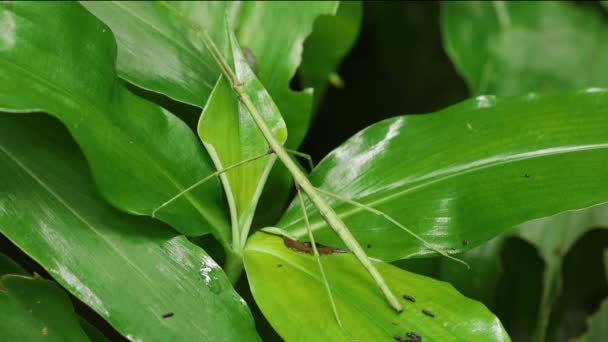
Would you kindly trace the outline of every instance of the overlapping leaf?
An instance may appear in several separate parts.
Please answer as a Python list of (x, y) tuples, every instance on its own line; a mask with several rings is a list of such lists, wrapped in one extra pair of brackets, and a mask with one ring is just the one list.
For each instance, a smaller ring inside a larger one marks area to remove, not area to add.
[(121, 2), (83, 2), (84, 6), (106, 23), (116, 33), (119, 48), (118, 61), (120, 76), (144, 88), (165, 94), (178, 100), (196, 105), (203, 108), (220, 74), (220, 70), (195, 31), (183, 18), (172, 11), (177, 11), (209, 33), (219, 47), (227, 53), (229, 45), (224, 33), (226, 13), (241, 46), (247, 48), (249, 56), (255, 61), (255, 73), (277, 105), (285, 120), (290, 133), (288, 146), (298, 146), (308, 127), (312, 105), (312, 91), (297, 93), (289, 90), (289, 83), (300, 63), (303, 43), (312, 30), (314, 21), (319, 15), (336, 13), (339, 4), (334, 1), (319, 2), (309, 1), (293, 2), (175, 2), (165, 3)]
[[(608, 156), (608, 91), (591, 90), (564, 94), (505, 98), (479, 97), (430, 115), (398, 117), (380, 122), (358, 133), (324, 159), (310, 176), (313, 184), (326, 190), (373, 207), (384, 212), (437, 247), (456, 252), (471, 248), (520, 223), (566, 210), (587, 207), (608, 200), (608, 166), (604, 161)], [(369, 254), (387, 261), (428, 254), (430, 250), (403, 230), (382, 217), (332, 198), (327, 198)], [(297, 203), (293, 203), (277, 226), (298, 238), (305, 238), (306, 230)], [(309, 204), (312, 228), (321, 244), (341, 247), (341, 242)]]
[(444, 40), (447, 52), (469, 85), (470, 90), (476, 94), (516, 95), (531, 91), (553, 91), (587, 87), (608, 87), (608, 64), (604, 62), (608, 57), (608, 26), (600, 15), (589, 8), (585, 8), (566, 2), (509, 2), (505, 1), (483, 2), (443, 2), (442, 24)]
[[(149, 214), (163, 202), (211, 172), (211, 163), (191, 130), (179, 119), (165, 110), (130, 93), (120, 84), (115, 71), (115, 42), (110, 29), (79, 5), (72, 2), (11, 2), (0, 4), (0, 27), (4, 28), (0, 41), (0, 109), (12, 112), (46, 111), (59, 118), (68, 128), (86, 155), (100, 191), (114, 205), (126, 211), (137, 214)], [(219, 182), (212, 181), (190, 193), (158, 213), (158, 217), (185, 234), (199, 235), (211, 231), (223, 242), (230, 241), (229, 230), (220, 195)]]
[[(220, 74), (220, 70), (200, 39), (196, 26), (207, 31), (220, 49), (228, 55), (229, 45), (224, 32), (226, 14), (257, 76), (278, 107), (289, 130), (289, 136), (286, 145), (291, 148), (297, 148), (304, 137), (312, 117), (313, 91), (293, 92), (288, 85), (301, 61), (304, 41), (313, 29), (313, 23), (318, 16), (335, 14), (339, 5), (336, 1), (264, 2), (183, 2), (83, 2), (84, 6), (110, 26), (118, 39), (118, 66), (120, 76), (141, 87), (165, 94), (177, 100), (204, 107)], [(275, 165), (263, 195), (268, 203), (261, 208), (262, 221), (274, 220), (278, 216), (289, 193), (292, 182), (290, 175), (282, 165)]]
[(107, 320), (120, 332), (132, 340), (186, 340), (207, 341), (230, 340), (258, 340), (252, 318), (247, 306), (234, 290), (218, 265), (202, 250), (157, 221), (125, 214), (110, 207), (99, 196), (90, 176), (86, 163), (72, 140), (58, 122), (47, 116), (36, 114), (25, 116), (2, 114), (0, 118), (0, 197), (0, 231), (47, 270), (61, 285)]
[(19, 275), (5, 275), (0, 278), (0, 305), (3, 315), (0, 325), (0, 331), (2, 331), (2, 338), (8, 341), (88, 341), (87, 336), (80, 325), (69, 298), (58, 285), (52, 282), (36, 276), (32, 278)]
[[(481, 304), (459, 294), (451, 285), (405, 271), (388, 264), (377, 261), (376, 266), (391, 288), (400, 295), (406, 294), (415, 298), (414, 303), (402, 299), (405, 311), (397, 314), (387, 303), (371, 277), (351, 254), (334, 254), (321, 257), (330, 284), (344, 330), (340, 328), (336, 322), (318, 266), (312, 255), (296, 252), (286, 247), (282, 239), (268, 234), (258, 233), (252, 237), (245, 250), (245, 265), (252, 292), (262, 311), (275, 329), (285, 340), (314, 341), (388, 341), (399, 335), (406, 341), (408, 332), (416, 332), (423, 340), (442, 341), (510, 341), (498, 319)], [(434, 317), (423, 314), (423, 310), (429, 311)]]
[[(253, 161), (220, 175), (228, 196), (228, 201), (233, 218), (234, 240), (240, 241), (240, 250), (245, 243), (259, 197), (269, 173), (276, 158), (274, 154), (268, 155), (268, 144), (246, 108), (236, 95), (227, 79), (223, 75), (218, 81), (204, 109), (198, 125), (198, 132), (218, 170), (257, 156), (267, 154), (264, 158)], [(277, 141), (282, 144), (287, 140), (287, 132), (284, 121), (272, 99), (255, 76), (228, 25), (226, 25), (226, 32), (230, 39), (230, 58), (228, 62), (244, 92), (252, 99)]]
[(335, 16), (321, 16), (315, 22), (313, 33), (308, 37), (304, 45), (302, 61), (299, 71), (304, 87), (312, 87), (314, 91), (314, 104), (317, 108), (325, 92), (328, 82), (336, 86), (343, 86), (336, 71), (340, 62), (352, 47), (359, 33), (362, 18), (363, 4), (359, 1), (342, 1)]
[[(601, 16), (591, 8), (577, 7), (565, 2), (555, 2), (511, 3), (507, 2), (485, 3), (445, 3), (443, 7), (443, 32), (448, 52), (454, 62), (461, 71), (474, 93), (493, 93), (498, 95), (521, 94), (531, 91), (548, 91), (593, 86), (603, 86), (608, 84), (608, 70), (601, 61), (608, 55), (605, 38), (608, 28)], [(583, 233), (599, 224), (606, 224), (606, 206), (599, 206), (588, 210), (570, 213), (522, 225), (516, 234), (538, 248), (546, 264), (543, 282), (543, 292), (540, 301), (538, 323), (533, 339), (540, 342), (544, 339), (551, 311), (562, 290), (562, 260), (568, 250)], [(500, 268), (491, 267), (499, 253), (502, 242), (496, 242), (494, 250), (486, 254), (486, 259), (470, 256), (489, 268), (485, 276), (493, 281), (480, 281), (479, 293), (493, 293)], [(466, 286), (467, 281), (462, 279), (459, 284)], [(451, 281), (451, 276), (441, 278)]]

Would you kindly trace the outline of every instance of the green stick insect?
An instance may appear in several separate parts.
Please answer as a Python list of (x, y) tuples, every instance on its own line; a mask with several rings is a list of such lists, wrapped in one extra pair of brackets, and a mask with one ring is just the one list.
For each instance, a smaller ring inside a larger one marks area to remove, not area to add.
[[(327, 278), (325, 274), (321, 260), (308, 219), (304, 203), (303, 192), (313, 204), (320, 215), (345, 244), (372, 277), (393, 309), (400, 313), (404, 310), (402, 305), (343, 221), (320, 194), (332, 197), (363, 209), (369, 212), (380, 216), (402, 229), (415, 238), (423, 242), (426, 247), (444, 256), (462, 263), (466, 265), (466, 263), (433, 246), (425, 240), (383, 212), (364, 204), (318, 188), (314, 187), (295, 161), (288, 155), (290, 153), (307, 159), (312, 169), (313, 165), (311, 157), (303, 153), (286, 149), (277, 141), (260, 113), (244, 89), (244, 85), (239, 80), (217, 46), (204, 29), (187, 19), (184, 14), (167, 2), (162, 1), (161, 4), (180, 17), (188, 24), (203, 42), (208, 49), (239, 99), (244, 105), (269, 145), (267, 152), (241, 161), (209, 175), (177, 194), (154, 210), (152, 214), (153, 216), (160, 210), (181, 196), (211, 179), (233, 169), (274, 153), (292, 175), (295, 181), (298, 199), (302, 208), (303, 215), (314, 255), (317, 261), (332, 307), (338, 325), (343, 328)], [(284, 235), (280, 230), (269, 228), (262, 231)]]

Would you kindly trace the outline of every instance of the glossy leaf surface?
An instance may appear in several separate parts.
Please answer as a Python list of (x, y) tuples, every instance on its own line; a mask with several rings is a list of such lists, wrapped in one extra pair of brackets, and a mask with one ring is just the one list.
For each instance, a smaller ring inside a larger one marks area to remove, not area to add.
[[(336, 13), (337, 1), (263, 2), (185, 2), (175, 1), (168, 4), (210, 33), (217, 45), (224, 51), (228, 51), (228, 44), (224, 32), (226, 13), (241, 46), (248, 49), (249, 58), (255, 61), (255, 73), (275, 102), (283, 115), (290, 132), (288, 145), (295, 147), (300, 143), (308, 127), (311, 115), (312, 91), (296, 93), (289, 89), (289, 83), (301, 61), (302, 45), (312, 30), (314, 21), (319, 15)], [(165, 94), (175, 99), (202, 107), (204, 106), (220, 74), (220, 70), (196, 33), (184, 20), (162, 4), (151, 2), (84, 2), (85, 6), (111, 28), (118, 38), (118, 64), (120, 76), (144, 88)]]
[[(198, 126), (198, 133), (218, 170), (222, 169), (257, 156), (267, 154), (269, 146), (257, 125), (242, 102), (238, 99), (228, 80), (223, 75), (218, 81), (202, 113)], [(224, 185), (233, 219), (240, 237), (232, 237), (241, 241), (243, 247), (253, 218), (257, 202), (276, 157), (272, 154), (230, 170), (220, 176)], [(287, 140), (287, 130), (281, 115), (269, 94), (255, 76), (242, 52), (234, 35), (227, 25), (226, 33), (230, 38), (230, 58), (228, 62), (244, 92), (250, 97), (277, 141), (282, 144)]]
[(603, 62), (608, 58), (608, 26), (600, 14), (592, 9), (566, 2), (513, 2), (499, 1), (489, 2), (467, 1), (463, 2), (444, 2), (442, 16), (443, 35), (446, 49), (452, 60), (467, 82), (471, 91), (476, 94), (516, 95), (526, 91), (554, 91), (588, 87), (608, 87), (608, 64)]
[[(75, 2), (14, 2), (0, 4), (0, 26), (6, 28), (0, 50), (0, 109), (11, 112), (45, 111), (59, 118), (68, 128), (84, 152), (91, 166), (97, 185), (104, 196), (115, 206), (131, 213), (145, 215), (183, 189), (210, 173), (211, 163), (193, 133), (181, 120), (160, 107), (135, 96), (123, 87), (116, 76), (114, 63), (116, 51), (114, 39), (109, 28)], [(229, 229), (220, 196), (219, 182), (213, 180), (189, 193), (156, 215), (183, 233), (197, 235), (212, 231), (220, 240), (229, 241)], [(45, 56), (36, 59), (30, 56)]]
[[(356, 259), (351, 254), (333, 254), (321, 257), (345, 331), (337, 325), (317, 263), (312, 255), (297, 252), (286, 247), (281, 238), (259, 232), (251, 238), (245, 250), (245, 265), (253, 295), (265, 316), (284, 339), (291, 341), (351, 341), (391, 341), (397, 334), (407, 340), (406, 333), (413, 331), (425, 340), (450, 341), (472, 340), (477, 341), (510, 341), (508, 336), (495, 316), (481, 304), (461, 295), (449, 284), (401, 270), (394, 266), (377, 261), (376, 266), (389, 285), (399, 296), (407, 294), (415, 298), (415, 304), (402, 299), (405, 308), (403, 313), (396, 313), (386, 302), (372, 279)], [(426, 316), (421, 310), (429, 310), (435, 317)]]
[[(592, 90), (566, 94), (499, 98), (493, 97), (479, 97), (430, 115), (397, 117), (375, 124), (357, 134), (331, 153), (318, 165), (310, 177), (314, 185), (381, 210), (438, 247), (455, 252), (469, 249), (520, 223), (571, 209), (587, 207), (608, 200), (607, 179), (608, 135), (608, 92)], [(336, 200), (327, 198), (370, 255), (387, 261), (429, 254), (429, 250), (401, 229), (379, 216)], [(306, 232), (298, 205), (294, 201), (278, 225), (297, 238), (305, 238)], [(341, 246), (340, 241), (309, 204), (312, 226), (320, 243), (331, 246)]]
[[(107, 320), (121, 333), (131, 340), (187, 340), (206, 341), (229, 340), (258, 340), (250, 312), (217, 264), (202, 250), (157, 221), (125, 214), (112, 208), (98, 195), (85, 162), (73, 141), (56, 121), (47, 116), (35, 114), (26, 116), (2, 114), (0, 120), (0, 193), (4, 194), (0, 201), (0, 231), (41, 265), (64, 287)], [(162, 318), (168, 312), (175, 314), (169, 318)]]
[(17, 275), (5, 275), (0, 278), (0, 306), (2, 310), (2, 318), (0, 322), (0, 331), (2, 331), (2, 339), (9, 341), (88, 341), (87, 336), (80, 326), (78, 319), (69, 298), (57, 284), (39, 277), (29, 277)]

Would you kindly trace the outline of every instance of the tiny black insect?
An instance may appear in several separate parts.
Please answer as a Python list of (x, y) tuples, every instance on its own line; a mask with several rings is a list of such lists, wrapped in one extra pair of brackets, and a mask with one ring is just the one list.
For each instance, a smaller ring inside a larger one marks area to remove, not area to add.
[(371, 248), (373, 246), (371, 244), (367, 244), (367, 248)]
[(280, 268), (284, 265), (281, 264), (277, 264), (277, 267)]
[(405, 335), (410, 338), (417, 339), (423, 337), (419, 335), (412, 331), (411, 331)]
[(426, 315), (430, 317), (435, 317), (435, 316), (431, 311), (424, 309), (421, 311)]
[(398, 335), (395, 335), (394, 338), (396, 341), (402, 342), (403, 340), (402, 336)]
[(404, 293), (403, 298), (411, 302), (416, 302), (415, 298), (406, 294), (405, 295)]
[(169, 318), (174, 316), (174, 313), (173, 312), (169, 312), (164, 314), (163, 313), (162, 318)]
[(525, 175), (524, 173), (524, 177), (526, 178), (530, 178), (530, 175), (526, 173)]
[(463, 240), (462, 244), (465, 246), (469, 244), (469, 240)]

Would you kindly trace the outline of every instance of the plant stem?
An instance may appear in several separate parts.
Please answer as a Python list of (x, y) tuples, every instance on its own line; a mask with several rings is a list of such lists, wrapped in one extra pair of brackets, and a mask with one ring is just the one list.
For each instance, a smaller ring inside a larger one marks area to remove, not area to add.
[(240, 277), (243, 271), (244, 267), (243, 262), (242, 255), (236, 253), (230, 249), (226, 249), (226, 255), (225, 264), (223, 269), (226, 274), (232, 285), (236, 285), (236, 284)]

